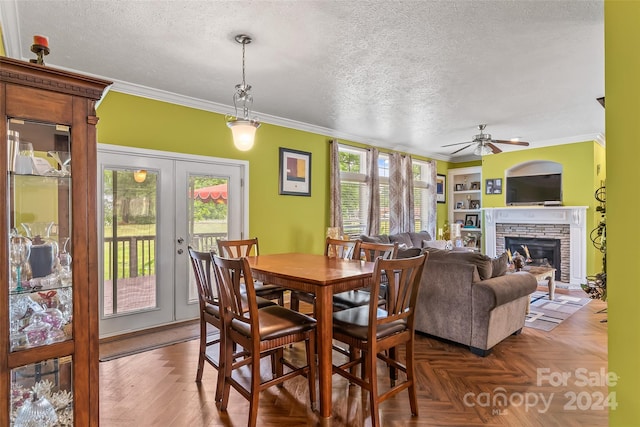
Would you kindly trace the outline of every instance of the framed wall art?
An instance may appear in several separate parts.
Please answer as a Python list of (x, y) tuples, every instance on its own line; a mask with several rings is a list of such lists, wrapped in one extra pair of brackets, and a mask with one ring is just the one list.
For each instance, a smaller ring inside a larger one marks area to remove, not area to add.
[(279, 150), (279, 195), (311, 196), (311, 153), (280, 147)]
[(437, 203), (446, 203), (446, 176), (444, 175), (437, 174), (436, 183), (436, 197)]

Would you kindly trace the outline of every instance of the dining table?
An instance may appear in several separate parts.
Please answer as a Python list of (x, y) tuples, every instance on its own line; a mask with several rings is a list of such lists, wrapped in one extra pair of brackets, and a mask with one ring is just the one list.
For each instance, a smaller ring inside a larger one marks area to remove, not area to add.
[(332, 348), (333, 326), (333, 294), (365, 287), (370, 285), (374, 269), (374, 263), (360, 260), (349, 260), (317, 254), (295, 253), (282, 253), (280, 254), (270, 254), (247, 257), (254, 280), (279, 286), (292, 290), (315, 294), (315, 313), (317, 324), (317, 340), (320, 417), (323, 425), (330, 425), (332, 410)]

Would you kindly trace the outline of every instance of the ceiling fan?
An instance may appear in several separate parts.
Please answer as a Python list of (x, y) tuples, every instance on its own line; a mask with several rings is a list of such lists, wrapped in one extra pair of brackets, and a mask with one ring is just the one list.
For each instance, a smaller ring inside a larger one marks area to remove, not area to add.
[(474, 136), (472, 141), (443, 145), (443, 147), (455, 146), (456, 145), (467, 144), (467, 145), (451, 153), (452, 155), (472, 146), (475, 144), (474, 154), (479, 155), (496, 154), (503, 151), (495, 145), (495, 143), (525, 146), (529, 146), (529, 142), (506, 140), (498, 140), (492, 139), (490, 134), (483, 132), (486, 127), (486, 124), (481, 124), (477, 126), (481, 133)]

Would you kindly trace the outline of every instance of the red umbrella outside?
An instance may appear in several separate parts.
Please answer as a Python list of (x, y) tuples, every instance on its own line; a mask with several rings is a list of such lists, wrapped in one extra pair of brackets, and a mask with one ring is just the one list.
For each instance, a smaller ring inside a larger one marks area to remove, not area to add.
[(217, 185), (199, 188), (194, 190), (194, 199), (199, 199), (204, 202), (226, 203), (228, 198), (227, 187), (227, 183)]

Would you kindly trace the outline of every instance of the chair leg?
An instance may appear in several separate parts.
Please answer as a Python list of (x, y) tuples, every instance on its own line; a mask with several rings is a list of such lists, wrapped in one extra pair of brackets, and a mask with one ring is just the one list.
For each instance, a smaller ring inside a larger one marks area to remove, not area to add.
[(225, 339), (224, 348), (224, 366), (223, 371), (224, 379), (222, 380), (223, 384), (223, 388), (222, 397), (220, 403), (220, 410), (225, 411), (227, 407), (229, 399), (231, 383), (228, 379), (231, 379), (232, 370), (232, 366), (234, 361), (233, 356), (233, 348), (234, 346), (231, 340)]
[(291, 292), (290, 301), (290, 306), (291, 310), (298, 311), (299, 311), (299, 304), (300, 302), (296, 295), (296, 292), (294, 291)]
[[(394, 387), (396, 383), (397, 377), (398, 379), (397, 369), (393, 366), (389, 366), (389, 373), (390, 383), (391, 387)], [(388, 351), (389, 358), (393, 360), (397, 360), (397, 351), (396, 347), (391, 347)]]
[[(225, 383), (225, 371), (227, 363), (226, 362), (226, 351), (224, 335), (221, 330), (220, 332), (219, 349), (218, 364), (217, 381), (215, 395), (215, 401), (220, 402), (222, 401)], [(230, 362), (233, 363), (233, 360)], [(233, 347), (232, 350), (233, 353)]]
[(197, 371), (196, 378), (196, 382), (201, 382), (203, 374), (204, 365), (205, 359), (206, 346), (207, 334), (207, 330), (206, 323), (201, 320), (200, 325), (200, 336), (199, 355)]
[(366, 364), (367, 375), (369, 380), (368, 384), (369, 386), (369, 390), (372, 427), (381, 427), (379, 413), (378, 390), (378, 384), (376, 372), (376, 368), (377, 362), (376, 363), (377, 355), (372, 351), (367, 351)]
[(414, 357), (414, 340), (409, 340), (406, 344), (406, 372), (407, 380), (410, 384), (408, 388), (411, 412), (413, 416), (418, 416), (418, 408), (416, 390), (415, 372)]
[(254, 353), (249, 357), (252, 357), (251, 366), (251, 388), (249, 398), (249, 405), (250, 403), (248, 425), (250, 427), (255, 427), (257, 423), (257, 416), (259, 404), (260, 386), (261, 381), (260, 370), (260, 357), (259, 353)]
[(315, 411), (318, 409), (317, 404), (317, 397), (315, 380), (317, 376), (316, 360), (315, 337), (315, 331), (312, 331), (309, 335), (308, 339), (305, 342), (305, 347), (307, 358), (307, 364), (309, 368), (308, 377), (307, 375), (308, 381), (309, 393), (311, 409)]

